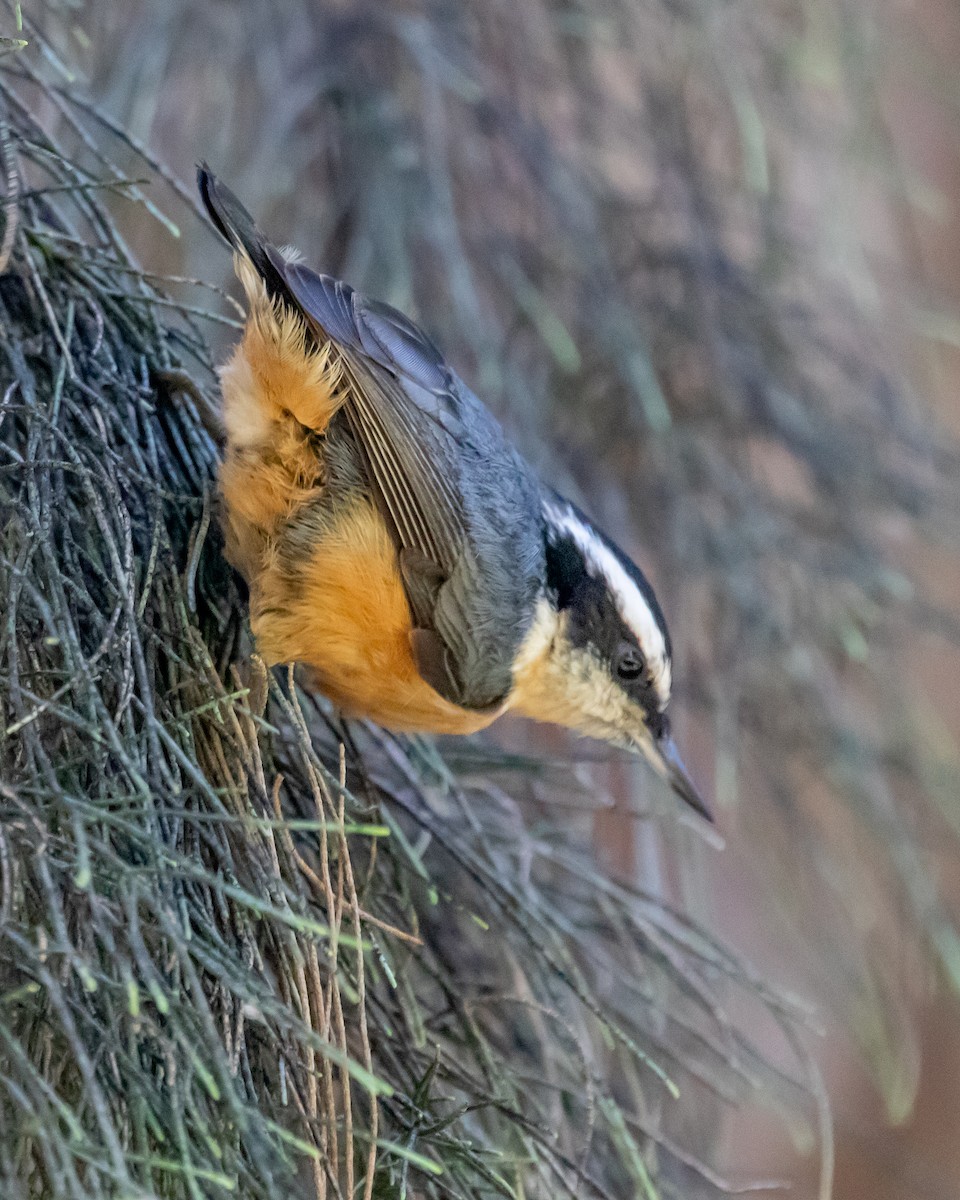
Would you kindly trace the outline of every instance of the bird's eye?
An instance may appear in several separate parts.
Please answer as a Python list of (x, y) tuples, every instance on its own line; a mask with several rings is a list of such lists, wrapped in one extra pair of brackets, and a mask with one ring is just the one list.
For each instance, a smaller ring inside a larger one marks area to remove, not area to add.
[(642, 675), (644, 668), (644, 663), (641, 653), (633, 646), (623, 646), (617, 653), (615, 664), (617, 674), (623, 681), (634, 681)]

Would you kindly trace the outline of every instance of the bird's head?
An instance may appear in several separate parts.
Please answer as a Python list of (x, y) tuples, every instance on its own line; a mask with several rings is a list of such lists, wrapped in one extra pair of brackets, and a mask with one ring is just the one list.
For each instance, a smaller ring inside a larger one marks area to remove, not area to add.
[(644, 756), (681, 798), (709, 820), (712, 815), (686, 772), (672, 737), (667, 709), (671, 691), (671, 645), (664, 618), (652, 589), (639, 569), (572, 504), (552, 495), (544, 498), (543, 509), (547, 572), (546, 593), (539, 602), (537, 615), (515, 664), (514, 708), (528, 716), (560, 725)]

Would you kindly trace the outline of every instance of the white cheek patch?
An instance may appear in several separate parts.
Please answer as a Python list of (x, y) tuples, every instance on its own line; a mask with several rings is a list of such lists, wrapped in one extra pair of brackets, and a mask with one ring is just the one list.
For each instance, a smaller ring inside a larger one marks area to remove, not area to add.
[(572, 645), (566, 630), (567, 617), (541, 598), (535, 622), (515, 662), (515, 688), (508, 705), (524, 715), (570, 728), (581, 734), (632, 750), (652, 754), (652, 741), (643, 708), (629, 697), (610, 674), (608, 666), (590, 650)]
[(626, 626), (633, 632), (649, 666), (652, 683), (660, 702), (661, 710), (665, 708), (670, 696), (672, 680), (671, 665), (663, 632), (643, 593), (629, 576), (617, 557), (597, 534), (571, 509), (551, 501), (544, 501), (544, 511), (550, 523), (572, 539), (582, 554), (591, 574), (606, 581), (610, 588), (619, 613)]

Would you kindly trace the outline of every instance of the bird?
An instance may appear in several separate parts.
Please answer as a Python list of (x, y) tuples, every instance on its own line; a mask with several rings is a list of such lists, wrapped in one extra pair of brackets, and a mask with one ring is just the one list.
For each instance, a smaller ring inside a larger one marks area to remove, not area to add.
[(248, 309), (242, 336), (219, 372), (225, 442), (218, 481), (226, 557), (249, 585), (251, 631), (266, 664), (301, 662), (312, 685), (350, 717), (364, 717), (392, 731), (470, 735), (509, 711), (565, 727), (645, 758), (681, 799), (709, 821), (713, 815), (684, 766), (671, 733), (672, 646), (663, 612), (643, 571), (577, 507), (546, 485), (510, 442), (495, 417), (451, 368), (428, 335), (399, 311), (307, 266), (299, 252), (272, 244), (234, 194), (202, 162), (197, 169), (198, 192), (213, 224), (231, 248)]

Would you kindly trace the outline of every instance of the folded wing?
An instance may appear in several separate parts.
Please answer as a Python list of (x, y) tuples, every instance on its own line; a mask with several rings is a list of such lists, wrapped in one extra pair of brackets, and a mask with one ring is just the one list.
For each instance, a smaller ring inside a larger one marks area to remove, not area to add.
[(403, 579), (414, 622), (413, 647), (422, 676), (447, 699), (464, 707), (481, 708), (500, 705), (511, 689), (514, 652), (530, 621), (542, 571), (538, 486), (527, 464), (510, 448), (494, 418), (455, 375), (427, 336), (394, 308), (365, 299), (347, 285), (282, 258), (275, 250), (270, 259), (315, 335), (338, 343), (351, 386), (345, 412), (366, 455), (371, 483), (396, 540)]
[(344, 411), (365, 456), (372, 491), (394, 537), (414, 628), (411, 643), (421, 674), (444, 698), (469, 709), (500, 706), (512, 688), (512, 659), (529, 626), (544, 573), (539, 485), (531, 470), (508, 443), (493, 416), (450, 369), (433, 343), (416, 325), (390, 306), (366, 299), (348, 285), (289, 260), (262, 235), (242, 205), (205, 167), (199, 168), (200, 193), (219, 231), (253, 263), (272, 296), (297, 310), (320, 345), (331, 340), (339, 350), (350, 387)]

